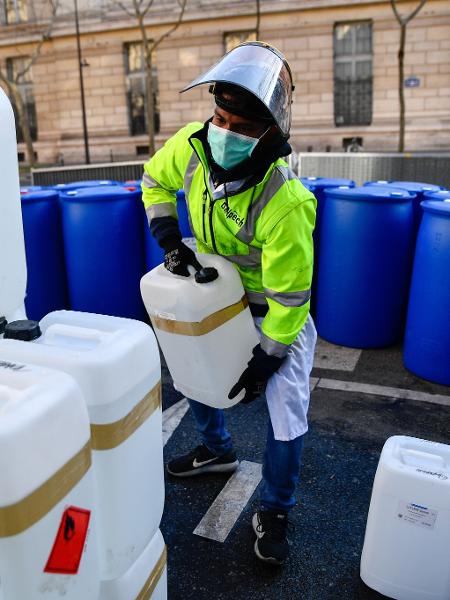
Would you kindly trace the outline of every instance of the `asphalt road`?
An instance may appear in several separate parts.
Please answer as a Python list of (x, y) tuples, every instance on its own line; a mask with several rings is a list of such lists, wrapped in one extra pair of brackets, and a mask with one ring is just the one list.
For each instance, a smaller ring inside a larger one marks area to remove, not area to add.
[[(314, 368), (312, 376), (320, 379), (312, 394), (309, 417), (310, 429), (305, 439), (297, 506), (291, 512), (291, 557), (282, 568), (274, 568), (258, 561), (253, 552), (254, 535), (250, 524), (252, 515), (258, 503), (257, 491), (246, 505), (224, 543), (200, 537), (192, 533), (228, 480), (228, 475), (210, 475), (183, 480), (166, 475), (166, 505), (161, 528), (168, 547), (168, 600), (260, 600), (337, 600), (370, 600), (383, 597), (364, 586), (359, 577), (359, 565), (373, 480), (382, 446), (388, 437), (401, 434), (450, 444), (450, 406), (356, 391), (341, 391), (319, 387), (321, 379), (388, 386), (450, 397), (450, 388), (423, 381), (403, 369), (400, 346), (385, 350), (362, 351), (354, 371)], [(268, 415), (264, 399), (249, 405), (237, 405), (227, 411), (228, 423), (239, 459), (261, 463)], [(165, 446), (165, 461), (190, 450), (198, 443), (193, 418), (187, 412)], [(163, 369), (163, 409), (168, 408), (182, 398), (172, 387), (169, 373)]]

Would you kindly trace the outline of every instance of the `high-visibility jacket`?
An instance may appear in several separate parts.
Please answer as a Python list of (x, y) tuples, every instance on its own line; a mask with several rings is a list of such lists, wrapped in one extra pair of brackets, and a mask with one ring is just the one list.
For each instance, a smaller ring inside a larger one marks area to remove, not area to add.
[(314, 195), (304, 187), (298, 178), (281, 158), (270, 165), (262, 180), (249, 187), (247, 179), (214, 187), (202, 141), (195, 135), (204, 128), (203, 123), (190, 123), (168, 140), (145, 165), (142, 187), (144, 203), (149, 222), (154, 218), (171, 216), (177, 218), (176, 203), (176, 191), (184, 187), (191, 229), (196, 239), (198, 252), (220, 254), (233, 263), (239, 272), (250, 303), (269, 305), (262, 324), (261, 346), (270, 355), (284, 356), (308, 317), (313, 264), (313, 245), (312, 234), (315, 222), (316, 201)]

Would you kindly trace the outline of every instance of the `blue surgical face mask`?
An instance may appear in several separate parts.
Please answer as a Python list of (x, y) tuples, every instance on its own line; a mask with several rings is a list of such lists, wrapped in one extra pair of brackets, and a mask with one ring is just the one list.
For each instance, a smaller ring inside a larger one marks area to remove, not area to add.
[(210, 122), (209, 125), (207, 139), (211, 150), (212, 156), (215, 162), (224, 169), (230, 170), (249, 157), (260, 139), (236, 133), (217, 126)]

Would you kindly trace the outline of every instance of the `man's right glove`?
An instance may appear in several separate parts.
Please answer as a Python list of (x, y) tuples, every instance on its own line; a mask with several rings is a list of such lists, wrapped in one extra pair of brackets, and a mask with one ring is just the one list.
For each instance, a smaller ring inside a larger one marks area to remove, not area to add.
[(245, 388), (246, 392), (244, 398), (240, 401), (245, 404), (250, 403), (265, 391), (268, 379), (276, 372), (281, 365), (285, 358), (269, 355), (261, 348), (260, 343), (252, 349), (253, 355), (249, 362), (247, 367), (229, 393), (227, 398), (231, 399), (238, 395), (240, 391)]
[(188, 268), (189, 265), (193, 266), (196, 271), (202, 270), (202, 266), (198, 261), (194, 252), (178, 238), (173, 236), (161, 240), (160, 244), (164, 251), (165, 252), (164, 263), (165, 268), (174, 274), (189, 277), (190, 275)]

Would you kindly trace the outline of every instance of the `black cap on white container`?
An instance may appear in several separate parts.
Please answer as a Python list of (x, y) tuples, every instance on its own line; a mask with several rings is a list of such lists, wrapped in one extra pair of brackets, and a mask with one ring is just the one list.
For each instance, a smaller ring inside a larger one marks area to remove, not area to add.
[(8, 323), (5, 328), (4, 335), (4, 339), (12, 339), (24, 341), (33, 341), (41, 336), (40, 326), (38, 321), (28, 320), (18, 320)]

